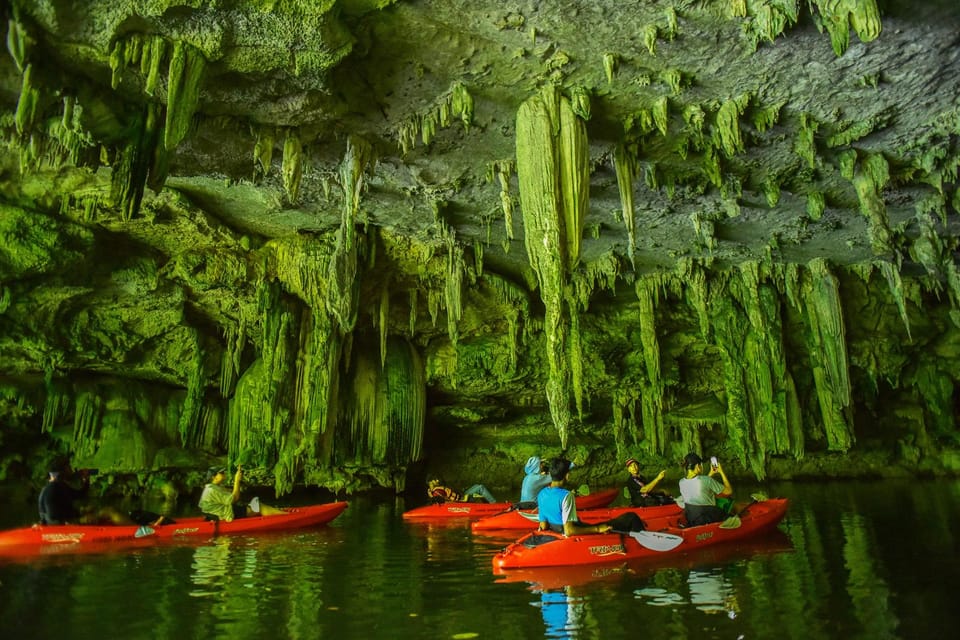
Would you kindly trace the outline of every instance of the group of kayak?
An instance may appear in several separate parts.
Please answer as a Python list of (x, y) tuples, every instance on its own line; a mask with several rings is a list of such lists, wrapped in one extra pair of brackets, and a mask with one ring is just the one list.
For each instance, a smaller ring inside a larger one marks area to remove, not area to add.
[[(788, 500), (753, 494), (751, 503), (728, 509), (688, 503), (682, 480), (679, 501), (654, 488), (663, 477), (663, 471), (649, 484), (638, 477), (636, 459), (626, 461), (631, 474), (623, 493), (631, 498), (630, 506), (610, 507), (622, 490), (614, 488), (579, 495), (563, 487), (573, 464), (559, 458), (544, 466), (538, 458), (530, 458), (527, 467), (538, 467), (525, 478), (523, 497), (536, 499), (510, 503), (489, 501), (492, 497), (480, 484), (477, 495), (489, 494), (487, 498), (471, 498), (472, 493), (437, 492), (438, 482), (429, 483), (430, 504), (403, 512), (403, 518), (411, 521), (468, 520), (474, 533), (485, 535), (522, 535), (493, 557), (494, 573), (524, 568), (576, 566), (663, 557), (728, 542), (741, 541), (774, 529), (787, 512)], [(139, 524), (41, 524), (0, 532), (0, 553), (25, 555), (47, 546), (71, 547), (139, 540), (173, 540), (193, 537), (278, 531), (330, 523), (349, 506), (345, 501), (285, 509), (238, 507), (229, 498), (230, 491), (224, 487), (224, 517), (199, 516)], [(721, 495), (730, 487), (725, 475), (715, 464), (712, 470), (723, 477), (723, 486), (709, 478), (703, 485)], [(699, 476), (702, 460), (688, 456), (688, 480)], [(224, 469), (211, 470), (208, 490), (224, 477)], [(240, 470), (233, 486), (239, 485)]]
[[(755, 493), (748, 504), (733, 505), (730, 483), (718, 462), (712, 460), (709, 474), (703, 472), (703, 459), (692, 453), (683, 460), (688, 475), (680, 481), (681, 496), (679, 502), (655, 487), (666, 475), (661, 471), (650, 483), (639, 477), (637, 460), (630, 458), (625, 464), (630, 473), (624, 493), (630, 497), (631, 506), (608, 507), (621, 493), (616, 488), (578, 496), (564, 486), (572, 466), (567, 460), (553, 460), (547, 472), (540, 470), (551, 479), (538, 489), (536, 501), (526, 500), (514, 504), (463, 501), (444, 501), (413, 509), (402, 514), (405, 519), (416, 521), (457, 518), (470, 520), (472, 530), (477, 534), (494, 535), (526, 530), (522, 536), (493, 557), (493, 571), (500, 574), (513, 569), (586, 565), (662, 557), (671, 554), (684, 554), (704, 547), (755, 538), (776, 528), (786, 513), (789, 501), (780, 498), (770, 499)], [(721, 476), (722, 484), (714, 479), (714, 475)]]

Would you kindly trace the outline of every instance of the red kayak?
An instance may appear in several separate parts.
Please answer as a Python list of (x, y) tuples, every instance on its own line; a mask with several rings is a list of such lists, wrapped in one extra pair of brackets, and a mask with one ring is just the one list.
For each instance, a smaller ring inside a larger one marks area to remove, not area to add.
[(348, 506), (348, 502), (335, 502), (327, 504), (288, 508), (284, 514), (272, 516), (255, 516), (236, 519), (230, 522), (212, 522), (199, 517), (177, 519), (174, 523), (155, 526), (121, 525), (38, 525), (0, 532), (0, 554), (21, 552), (24, 547), (41, 547), (47, 545), (82, 545), (93, 543), (156, 539), (178, 539), (187, 537), (268, 532), (307, 527), (328, 523), (341, 514)]
[[(501, 513), (511, 509), (513, 503), (487, 503), (457, 502), (445, 502), (441, 504), (434, 504), (416, 508), (403, 513), (403, 519), (427, 519), (450, 518), (477, 519)], [(619, 494), (619, 489), (611, 488), (586, 495), (576, 497), (577, 510), (601, 508), (610, 504)]]
[[(474, 532), (482, 534), (507, 530), (517, 530), (537, 528), (539, 522), (537, 510), (520, 510), (517, 509), (486, 517), (472, 523), (471, 527)], [(682, 514), (682, 510), (677, 504), (649, 507), (623, 507), (603, 509), (580, 509), (578, 501), (578, 516), (581, 521), (588, 524), (593, 524), (606, 521), (629, 512), (635, 513), (645, 521), (649, 519)]]
[(778, 498), (752, 503), (740, 515), (736, 528), (723, 528), (719, 522), (695, 527), (681, 527), (685, 520), (681, 514), (646, 520), (647, 530), (642, 532), (580, 535), (568, 537), (551, 532), (530, 532), (493, 557), (493, 570), (520, 568), (595, 564), (619, 562), (645, 558), (661, 558), (669, 554), (682, 554), (708, 546), (751, 538), (776, 527), (786, 513), (789, 500)]
[(656, 556), (611, 563), (508, 569), (493, 569), (499, 583), (526, 583), (534, 590), (545, 590), (599, 583), (614, 583), (625, 579), (651, 576), (660, 570), (668, 568), (672, 570), (691, 570), (710, 565), (727, 564), (763, 556), (770, 556), (795, 551), (788, 535), (778, 527), (734, 544), (720, 544), (699, 549), (685, 554), (667, 553)]

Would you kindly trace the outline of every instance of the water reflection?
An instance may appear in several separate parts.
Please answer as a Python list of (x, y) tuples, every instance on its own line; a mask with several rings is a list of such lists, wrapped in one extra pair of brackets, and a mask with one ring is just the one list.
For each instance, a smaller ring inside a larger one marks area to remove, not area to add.
[(726, 577), (722, 568), (715, 567), (709, 569), (689, 571), (687, 577), (687, 597), (660, 587), (648, 587), (635, 590), (634, 596), (648, 605), (674, 607), (683, 606), (688, 603), (696, 609), (708, 614), (722, 614), (731, 619), (737, 618), (740, 608), (735, 588)]
[(950, 484), (826, 484), (787, 486), (769, 492), (795, 498), (778, 533), (746, 544), (709, 548), (690, 555), (670, 555), (657, 561), (492, 575), (491, 555), (505, 543), (473, 537), (466, 526), (407, 526), (400, 516), (404, 506), (357, 499), (332, 527), (285, 534), (220, 538), (173, 544), (100, 549), (16, 557), (0, 555), (0, 618), (17, 639), (67, 636), (77, 640), (108, 638), (335, 638), (339, 640), (479, 637), (506, 640), (537, 638), (740, 638), (815, 639), (922, 638), (952, 635), (960, 623), (960, 584), (950, 577), (959, 572), (960, 491)]
[(583, 599), (578, 599), (573, 595), (571, 587), (556, 591), (543, 590), (541, 596), (539, 604), (543, 621), (545, 626), (545, 638), (576, 638), (580, 624), (580, 620), (585, 605)]

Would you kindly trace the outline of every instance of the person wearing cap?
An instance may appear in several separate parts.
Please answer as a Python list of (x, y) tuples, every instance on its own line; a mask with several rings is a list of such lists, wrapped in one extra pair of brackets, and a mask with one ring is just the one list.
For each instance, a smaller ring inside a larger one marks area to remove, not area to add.
[[(687, 476), (679, 481), (679, 489), (684, 501), (684, 511), (688, 526), (697, 526), (726, 520), (730, 515), (729, 511), (732, 504), (732, 487), (720, 463), (712, 465), (708, 474), (703, 474), (703, 459), (695, 453), (690, 452), (683, 460)], [(715, 479), (714, 475), (719, 475), (722, 480), (722, 484)]]
[(625, 466), (630, 475), (625, 485), (626, 492), (632, 507), (639, 507), (656, 506), (674, 503), (673, 498), (661, 490), (655, 491), (656, 487), (664, 478), (666, 474), (664, 469), (648, 483), (640, 474), (639, 463), (635, 458), (630, 458), (625, 461)]
[(209, 467), (207, 474), (207, 483), (201, 495), (198, 505), (203, 513), (223, 521), (229, 522), (237, 518), (241, 518), (255, 515), (270, 516), (282, 514), (286, 511), (261, 503), (256, 497), (248, 504), (239, 503), (241, 483), (243, 476), (242, 466), (238, 465), (234, 478), (232, 489), (223, 486), (226, 475), (226, 468), (218, 466)]
[(605, 533), (612, 530), (625, 531), (643, 531), (645, 527), (641, 519), (634, 513), (630, 512), (606, 522), (594, 524), (585, 524), (580, 521), (577, 513), (574, 494), (565, 487), (573, 463), (563, 458), (557, 458), (550, 462), (549, 471), (552, 483), (540, 491), (537, 498), (539, 525), (540, 530), (550, 530), (567, 536), (598, 533)]

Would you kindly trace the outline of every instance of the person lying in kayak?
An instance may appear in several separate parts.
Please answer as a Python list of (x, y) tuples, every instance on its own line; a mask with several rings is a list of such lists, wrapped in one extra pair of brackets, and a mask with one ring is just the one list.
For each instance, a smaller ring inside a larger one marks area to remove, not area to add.
[(243, 475), (242, 466), (238, 465), (234, 478), (232, 490), (222, 485), (226, 477), (226, 469), (218, 466), (210, 467), (207, 475), (208, 481), (201, 495), (198, 506), (204, 514), (216, 517), (220, 520), (229, 522), (237, 518), (241, 518), (255, 515), (266, 516), (280, 515), (287, 512), (280, 509), (262, 503), (256, 497), (247, 505), (239, 503), (241, 482)]
[(628, 458), (625, 463), (626, 468), (631, 475), (626, 482), (625, 487), (631, 506), (638, 507), (657, 506), (674, 503), (673, 498), (663, 491), (655, 489), (665, 476), (665, 470), (661, 470), (649, 483), (640, 475), (639, 462), (633, 458)]
[(605, 533), (612, 530), (619, 531), (644, 531), (646, 526), (635, 513), (630, 512), (605, 522), (591, 525), (580, 522), (577, 514), (574, 494), (565, 487), (573, 463), (563, 458), (557, 458), (551, 461), (549, 468), (551, 483), (540, 491), (537, 497), (539, 524), (539, 530), (550, 530), (567, 536), (597, 533)]
[(437, 477), (433, 477), (428, 480), (427, 487), (427, 494), (435, 504), (441, 504), (444, 502), (467, 502), (483, 500), (489, 503), (495, 503), (496, 500), (489, 490), (482, 484), (474, 484), (462, 493), (457, 492), (444, 485), (441, 479)]
[[(687, 477), (679, 481), (679, 489), (684, 501), (684, 513), (689, 527), (724, 521), (731, 516), (732, 500), (732, 487), (721, 465), (715, 458), (711, 459), (710, 471), (704, 476), (703, 469), (703, 460), (698, 454), (691, 452), (683, 459)], [(722, 484), (715, 479), (714, 475), (719, 475), (722, 480)]]

